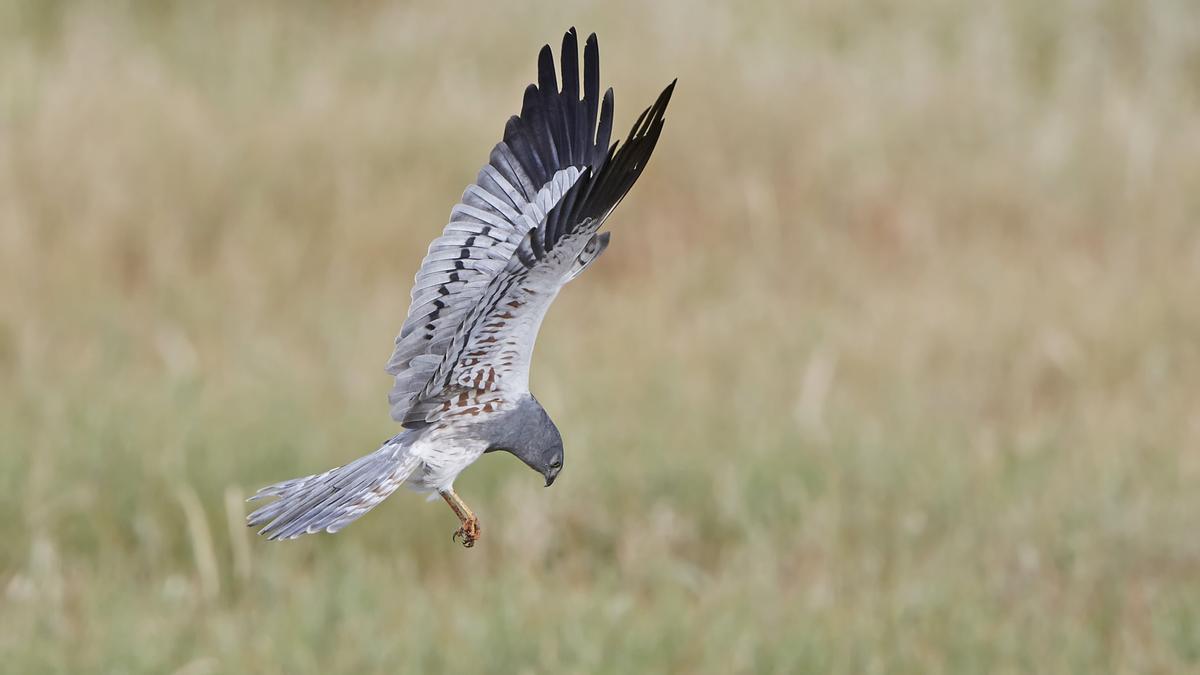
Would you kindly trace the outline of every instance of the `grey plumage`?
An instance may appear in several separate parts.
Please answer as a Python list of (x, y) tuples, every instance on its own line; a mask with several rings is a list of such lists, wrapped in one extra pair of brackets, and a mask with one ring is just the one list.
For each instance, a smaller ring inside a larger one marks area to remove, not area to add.
[(546, 487), (552, 484), (563, 465), (564, 452), (561, 434), (543, 407), (531, 395), (522, 399), (513, 410), (498, 416), (488, 429), (490, 446), (484, 452), (503, 451), (509, 452), (546, 478)]
[(469, 546), (478, 536), (478, 522), (451, 489), (456, 476), (486, 451), (510, 451), (552, 483), (563, 463), (562, 436), (528, 389), (528, 367), (542, 318), (562, 287), (594, 262), (608, 246), (609, 234), (597, 232), (642, 173), (659, 139), (674, 82), (639, 116), (624, 144), (610, 143), (613, 120), (613, 91), (600, 95), (598, 42), (593, 34), (585, 42), (581, 82), (576, 31), (572, 28), (562, 39), (560, 88), (549, 45), (538, 54), (538, 79), (525, 90), (520, 114), (508, 119), (502, 139), (450, 214), (450, 221), (431, 245), (414, 279), (410, 307), (386, 370), (395, 378), (388, 398), (393, 418), (407, 428), (375, 452), (334, 470), (265, 487), (252, 499), (278, 498), (250, 515), (247, 521), (273, 540), (321, 531), (335, 532), (385, 499), (400, 485), (441, 492), (465, 524), (461, 533)]
[(387, 441), (375, 452), (323, 473), (282, 482), (260, 489), (250, 500), (256, 500), (268, 497), (278, 497), (275, 501), (253, 512), (248, 518), (248, 526), (266, 525), (260, 533), (272, 540), (292, 538), (321, 531), (336, 532), (380, 503), (406, 480), (418, 463), (417, 458), (403, 451), (411, 443), (416, 432), (406, 431)]
[(569, 282), (578, 276), (602, 254), (606, 250), (610, 240), (610, 233), (604, 232), (595, 234), (584, 247), (577, 258), (573, 267), (566, 280)]

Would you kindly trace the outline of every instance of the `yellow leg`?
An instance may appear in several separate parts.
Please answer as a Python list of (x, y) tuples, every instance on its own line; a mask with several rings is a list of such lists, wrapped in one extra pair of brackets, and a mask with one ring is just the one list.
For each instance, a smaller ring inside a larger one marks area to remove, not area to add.
[(452, 535), (452, 540), (457, 540), (461, 535), (463, 547), (471, 548), (480, 537), (481, 533), (478, 519), (472, 511), (451, 488), (440, 492), (440, 494), (459, 519), (462, 526)]

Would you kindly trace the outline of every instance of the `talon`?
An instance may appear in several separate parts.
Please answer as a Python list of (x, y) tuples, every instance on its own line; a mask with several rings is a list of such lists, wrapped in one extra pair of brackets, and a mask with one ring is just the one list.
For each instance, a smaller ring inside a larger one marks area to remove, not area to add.
[(452, 534), (452, 541), (458, 541), (461, 535), (462, 540), (461, 543), (465, 548), (469, 548), (473, 547), (480, 537), (480, 529), (477, 520), (465, 521), (462, 526)]

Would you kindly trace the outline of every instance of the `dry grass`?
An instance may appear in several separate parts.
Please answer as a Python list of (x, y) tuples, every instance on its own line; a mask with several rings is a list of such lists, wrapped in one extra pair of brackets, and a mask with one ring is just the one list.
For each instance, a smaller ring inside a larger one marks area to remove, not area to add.
[[(322, 6), (31, 2), (0, 5), (0, 541), (0, 662), (15, 672), (984, 672), (1176, 672), (1200, 669), (1200, 190), (1200, 12), (1192, 2), (874, 2), (578, 4), (551, 11), (532, 3), (439, 9), (358, 3), (334, 12)], [(535, 49), (571, 24), (600, 32), (606, 79), (616, 86), (622, 128), (671, 76), (681, 79), (660, 154), (613, 222), (614, 244), (603, 260), (560, 299), (544, 328), (532, 380), (568, 438), (568, 468), (551, 491), (514, 461), (489, 457), (459, 482), (488, 529), (482, 546), (466, 552), (450, 543), (451, 514), (403, 494), (340, 535), (270, 546), (238, 528), (240, 495), (262, 483), (321, 469), (371, 450), (390, 433), (383, 370), (417, 262), (532, 77)]]

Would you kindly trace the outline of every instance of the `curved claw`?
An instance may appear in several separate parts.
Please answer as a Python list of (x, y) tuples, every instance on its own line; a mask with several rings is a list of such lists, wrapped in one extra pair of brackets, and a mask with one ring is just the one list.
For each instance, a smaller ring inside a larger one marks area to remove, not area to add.
[(462, 539), (461, 543), (466, 548), (472, 548), (480, 537), (481, 531), (477, 520), (470, 520), (463, 523), (461, 527), (452, 534), (452, 541), (458, 541), (460, 536)]

